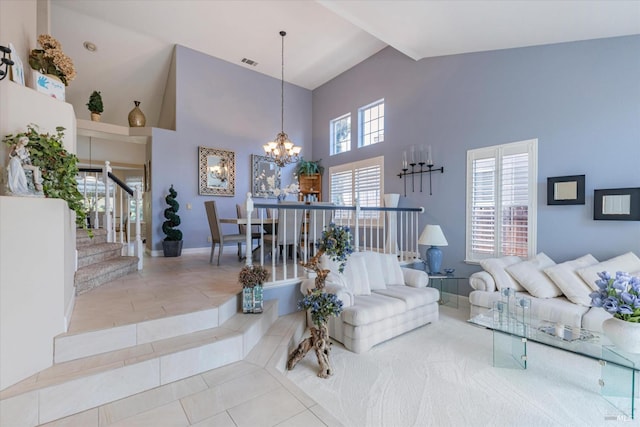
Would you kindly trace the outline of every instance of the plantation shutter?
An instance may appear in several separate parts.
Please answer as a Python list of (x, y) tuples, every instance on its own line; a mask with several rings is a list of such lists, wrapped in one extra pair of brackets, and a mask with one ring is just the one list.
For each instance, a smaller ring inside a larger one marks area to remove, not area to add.
[[(332, 202), (338, 205), (353, 206), (357, 197), (360, 202), (361, 207), (369, 206), (372, 207), (381, 205), (383, 190), (383, 156), (346, 164), (330, 168), (330, 197)], [(373, 213), (375, 217), (378, 213)]]
[(510, 255), (517, 255), (525, 258), (535, 254), (536, 246), (536, 181), (537, 139), (521, 142), (469, 151), (467, 162), (467, 261), (478, 261), (482, 259)]

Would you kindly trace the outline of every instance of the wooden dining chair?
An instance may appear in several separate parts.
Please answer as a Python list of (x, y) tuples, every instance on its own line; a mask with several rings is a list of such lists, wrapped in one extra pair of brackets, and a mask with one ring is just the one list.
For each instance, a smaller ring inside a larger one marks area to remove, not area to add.
[(210, 259), (210, 263), (212, 263), (214, 252), (217, 243), (219, 245), (217, 265), (220, 265), (220, 259), (225, 243), (229, 243), (236, 242), (238, 246), (238, 259), (242, 261), (242, 244), (246, 242), (246, 236), (243, 234), (223, 234), (220, 224), (215, 201), (205, 201), (204, 203), (210, 228), (212, 240)]
[[(278, 209), (278, 222), (276, 240), (276, 244), (280, 250), (280, 257), (282, 260), (282, 252), (283, 248), (294, 250), (297, 250), (300, 240), (304, 215), (304, 204), (296, 202), (280, 202), (280, 204), (287, 204), (299, 206), (299, 209)], [(285, 250), (285, 254), (289, 254), (289, 250)]]

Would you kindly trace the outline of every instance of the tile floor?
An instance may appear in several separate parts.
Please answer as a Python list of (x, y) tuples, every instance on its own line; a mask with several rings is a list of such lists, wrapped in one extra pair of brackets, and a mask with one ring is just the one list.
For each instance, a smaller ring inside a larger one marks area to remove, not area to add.
[[(165, 385), (47, 424), (47, 426), (190, 426), (337, 426), (341, 423), (282, 375), (276, 366), (284, 367), (283, 339), (304, 320), (299, 313), (281, 317), (269, 330), (260, 342), (244, 360), (233, 364)], [(183, 255), (177, 258), (146, 258), (144, 270), (104, 285), (77, 298), (69, 330), (74, 333), (122, 325), (215, 307), (241, 291), (236, 275), (242, 266), (234, 255), (224, 255), (220, 266), (210, 265), (208, 253)]]

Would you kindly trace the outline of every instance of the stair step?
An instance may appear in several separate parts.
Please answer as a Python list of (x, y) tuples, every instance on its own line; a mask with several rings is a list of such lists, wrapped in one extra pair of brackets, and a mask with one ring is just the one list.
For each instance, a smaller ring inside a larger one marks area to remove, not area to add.
[(76, 247), (85, 246), (100, 243), (105, 243), (107, 240), (107, 231), (104, 229), (90, 229), (94, 237), (89, 237), (88, 230), (82, 229), (76, 229)]
[(86, 267), (91, 264), (100, 262), (119, 257), (121, 256), (123, 244), (118, 243), (98, 243), (94, 244), (77, 247), (78, 253), (78, 268)]
[(239, 361), (246, 357), (278, 318), (277, 301), (265, 301), (265, 311), (260, 315), (237, 313), (221, 326), (171, 338), (153, 341), (123, 349), (57, 364), (0, 392), (0, 425), (21, 420), (28, 426), (49, 422), (207, 371)]
[(60, 363), (122, 349), (151, 342), (209, 329), (223, 324), (236, 314), (240, 305), (240, 294), (215, 307), (204, 310), (117, 326), (112, 328), (76, 333), (67, 333), (59, 335), (54, 339), (54, 363)]
[(96, 263), (80, 268), (76, 271), (75, 276), (76, 295), (79, 295), (92, 289), (100, 285), (114, 280), (137, 270), (138, 258), (121, 256), (117, 258)]

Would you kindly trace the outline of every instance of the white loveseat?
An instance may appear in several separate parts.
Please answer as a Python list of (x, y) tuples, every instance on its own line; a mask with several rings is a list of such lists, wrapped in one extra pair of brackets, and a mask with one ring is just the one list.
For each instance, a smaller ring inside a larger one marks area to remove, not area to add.
[(493, 303), (501, 299), (501, 289), (514, 288), (518, 295), (531, 297), (531, 315), (540, 320), (602, 332), (602, 322), (612, 316), (602, 308), (592, 307), (589, 294), (597, 289), (595, 282), (598, 278), (597, 273), (604, 271), (614, 272), (623, 271), (636, 275), (640, 274), (640, 258), (631, 252), (600, 262), (589, 254), (576, 259), (557, 264), (542, 252), (526, 261), (516, 257), (504, 257), (485, 260), (480, 263), (484, 270), (470, 275), (469, 284), (474, 289), (469, 296), (471, 317), (487, 311), (493, 307)]
[[(331, 337), (355, 353), (360, 353), (368, 350), (375, 345), (418, 327), (438, 320), (438, 311), (439, 291), (428, 286), (428, 275), (423, 271), (401, 267), (396, 255), (373, 252), (358, 252), (350, 256), (342, 274), (338, 273), (338, 264), (322, 257), (321, 268), (331, 270), (326, 281), (326, 292), (335, 293), (343, 303), (343, 313), (338, 317), (331, 317), (329, 324), (329, 332)], [(306, 295), (307, 291), (315, 286), (313, 278), (302, 282), (301, 292)]]

